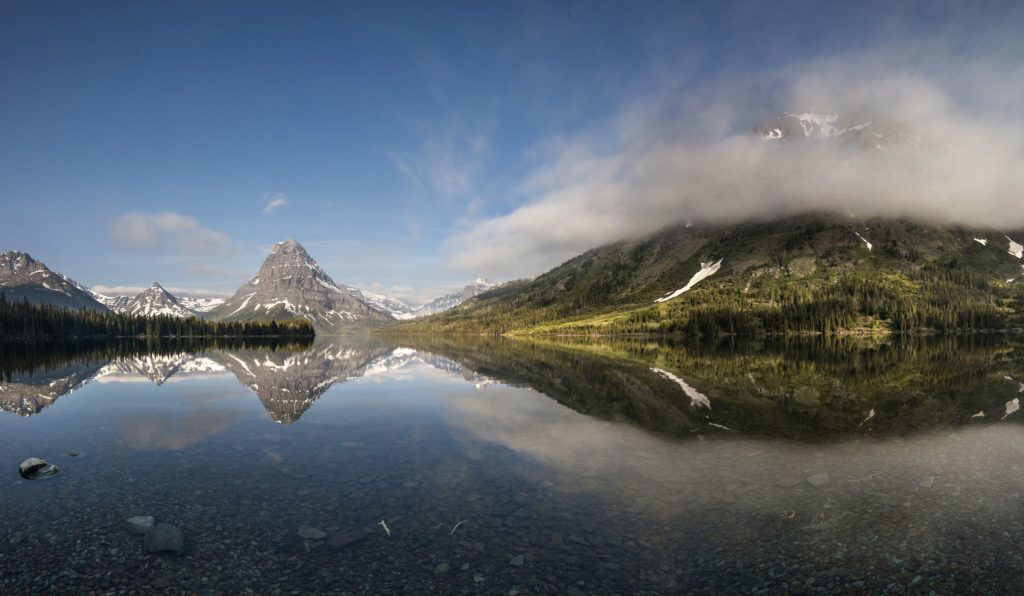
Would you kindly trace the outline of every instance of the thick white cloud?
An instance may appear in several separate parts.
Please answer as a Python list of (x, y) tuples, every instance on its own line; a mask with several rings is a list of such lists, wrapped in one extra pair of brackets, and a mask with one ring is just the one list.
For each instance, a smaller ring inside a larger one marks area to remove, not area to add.
[[(908, 48), (805, 62), (767, 75), (727, 76), (696, 89), (668, 91), (630, 106), (607, 126), (557, 145), (522, 187), (527, 201), (509, 213), (467, 223), (446, 242), (453, 266), (503, 276), (532, 276), (598, 244), (639, 236), (685, 220), (725, 223), (754, 218), (779, 217), (810, 210), (829, 210), (866, 216), (898, 216), (1006, 228), (1024, 226), (1024, 121), (1018, 104), (1007, 99), (1024, 91), (1024, 69), (1011, 63)], [(767, 143), (750, 131), (758, 122), (785, 111), (802, 112), (812, 108), (820, 112), (855, 113), (912, 129), (921, 140), (880, 150), (835, 143)]]
[(205, 228), (193, 217), (172, 212), (153, 213), (137, 212), (130, 212), (122, 215), (115, 220), (112, 227), (112, 238), (116, 244), (126, 248), (137, 250), (159, 250), (169, 248), (186, 253), (200, 255), (221, 255), (235, 253), (235, 248), (226, 234)]

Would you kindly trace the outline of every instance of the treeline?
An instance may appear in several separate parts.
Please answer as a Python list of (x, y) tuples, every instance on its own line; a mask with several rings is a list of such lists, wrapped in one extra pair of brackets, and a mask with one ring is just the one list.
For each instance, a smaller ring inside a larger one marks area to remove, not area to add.
[(134, 338), (157, 340), (162, 338), (261, 337), (288, 339), (312, 338), (315, 330), (309, 320), (222, 322), (167, 316), (142, 317), (110, 312), (71, 309), (49, 305), (32, 304), (27, 301), (10, 301), (0, 292), (0, 340), (71, 339), (105, 339)]

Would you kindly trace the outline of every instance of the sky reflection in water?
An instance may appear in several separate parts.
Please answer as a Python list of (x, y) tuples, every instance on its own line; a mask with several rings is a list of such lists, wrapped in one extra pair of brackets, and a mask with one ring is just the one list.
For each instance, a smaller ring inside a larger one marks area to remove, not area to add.
[[(780, 590), (878, 591), (894, 585), (939, 590), (1010, 589), (1020, 578), (1024, 440), (1013, 406), (1022, 390), (1020, 349), (1010, 340), (867, 345), (765, 345), (670, 346), (641, 342), (563, 344), (500, 340), (441, 342), (412, 338), (390, 344), (378, 341), (322, 342), (305, 351), (224, 350), (65, 362), (46, 370), (8, 372), (0, 396), (0, 457), (9, 464), (1, 492), (5, 589), (168, 587), (228, 591), (274, 584), (302, 590), (548, 592)], [(183, 525), (191, 544), (184, 558), (148, 557), (118, 522), (143, 513)], [(342, 530), (365, 526), (375, 533), (364, 542), (338, 553), (296, 537), (301, 525)], [(64, 467), (52, 480), (28, 482), (17, 477), (16, 464), (32, 455)], [(189, 568), (209, 559), (205, 583)], [(391, 537), (377, 523), (388, 519)]]

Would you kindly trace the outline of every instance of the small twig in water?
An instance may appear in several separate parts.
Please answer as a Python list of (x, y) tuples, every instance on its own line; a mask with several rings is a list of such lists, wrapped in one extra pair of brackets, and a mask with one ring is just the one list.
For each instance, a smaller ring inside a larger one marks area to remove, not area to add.
[(382, 526), (388, 536), (392, 535), (391, 534), (391, 531), (388, 526), (384, 520), (382, 520), (377, 524), (381, 526)]
[(441, 527), (443, 523), (444, 522), (440, 522), (432, 529), (436, 529), (435, 530)]
[(458, 527), (460, 526), (468, 520), (461, 520), (453, 527), (449, 535), (452, 536)]

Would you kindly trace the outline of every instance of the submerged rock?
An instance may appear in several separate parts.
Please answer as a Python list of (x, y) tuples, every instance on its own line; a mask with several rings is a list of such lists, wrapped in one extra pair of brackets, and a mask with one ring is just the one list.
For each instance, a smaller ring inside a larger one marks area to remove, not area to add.
[(60, 472), (60, 468), (56, 465), (50, 464), (44, 460), (32, 457), (26, 460), (19, 466), (19, 472), (23, 479), (38, 479), (50, 477)]
[(145, 551), (149, 553), (182, 553), (185, 549), (185, 540), (183, 531), (174, 525), (161, 523), (156, 525), (145, 534), (144, 545)]
[(302, 538), (308, 540), (322, 540), (327, 537), (327, 534), (318, 528), (307, 526), (301, 526), (298, 531), (298, 535)]
[(125, 521), (129, 532), (135, 535), (144, 535), (155, 526), (155, 519), (151, 516), (136, 516), (125, 519)]
[(830, 480), (828, 473), (824, 472), (820, 472), (809, 476), (805, 480), (814, 487), (820, 487), (828, 484)]
[(341, 531), (335, 531), (330, 534), (327, 541), (328, 547), (335, 550), (340, 550), (348, 547), (360, 542), (370, 536), (371, 532), (362, 528)]

